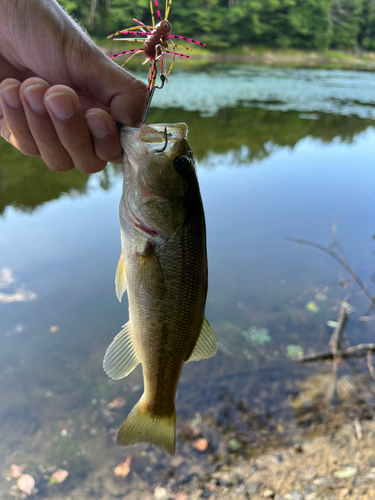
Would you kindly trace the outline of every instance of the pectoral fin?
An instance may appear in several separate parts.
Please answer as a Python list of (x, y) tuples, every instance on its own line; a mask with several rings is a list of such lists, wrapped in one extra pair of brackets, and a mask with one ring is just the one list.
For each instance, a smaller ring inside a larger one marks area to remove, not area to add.
[(158, 289), (158, 290), (163, 289), (164, 291), (165, 286), (163, 273), (159, 262), (156, 256), (153, 252), (151, 252), (144, 255), (140, 255), (139, 258), (138, 275), (140, 287), (153, 290)]
[(206, 318), (204, 318), (199, 338), (191, 355), (187, 362), (193, 361), (197, 361), (203, 359), (211, 357), (215, 354), (217, 349), (215, 336)]
[(106, 351), (103, 363), (103, 368), (107, 375), (116, 380), (126, 377), (140, 362), (134, 348), (130, 333), (130, 326), (128, 322), (114, 339)]
[(127, 285), (126, 284), (126, 280), (125, 263), (123, 254), (121, 251), (121, 253), (117, 267), (115, 279), (115, 284), (116, 294), (119, 301), (121, 302), (122, 297), (124, 293), (126, 290)]

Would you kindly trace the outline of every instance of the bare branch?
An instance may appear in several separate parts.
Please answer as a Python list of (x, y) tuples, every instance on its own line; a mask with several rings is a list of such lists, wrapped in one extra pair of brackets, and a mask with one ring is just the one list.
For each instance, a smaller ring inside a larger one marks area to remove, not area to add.
[(340, 358), (341, 342), (342, 337), (343, 333), (348, 317), (348, 311), (345, 307), (341, 307), (339, 314), (338, 320), (338, 324), (333, 333), (330, 340), (329, 344), (331, 345), (332, 349), (333, 358)]
[(333, 247), (336, 247), (342, 259), (346, 261), (346, 257), (341, 247), (338, 242), (337, 237), (338, 224), (346, 212), (350, 207), (351, 203), (348, 203), (348, 204), (344, 206), (332, 224)]
[(358, 276), (354, 270), (348, 262), (339, 255), (329, 248), (322, 245), (318, 243), (312, 241), (294, 238), (286, 237), (285, 240), (288, 241), (303, 245), (314, 247), (322, 251), (330, 256), (334, 259), (345, 269), (346, 269), (360, 287), (371, 302), (371, 306), (374, 307), (375, 305), (375, 299), (368, 289), (366, 284)]
[[(340, 357), (343, 358), (360, 357), (366, 355), (368, 351), (375, 352), (375, 344), (360, 344), (356, 346), (347, 348), (341, 351), (340, 352)], [(332, 359), (335, 357), (331, 351), (329, 352), (325, 352), (312, 354), (304, 357), (297, 361), (301, 363), (318, 361), (322, 361)]]
[(292, 304), (296, 302), (301, 298), (308, 295), (313, 294), (324, 294), (324, 293), (329, 291), (333, 286), (341, 286), (345, 289), (349, 287), (346, 286), (350, 283), (355, 283), (357, 279), (351, 278), (346, 278), (348, 279), (344, 279), (337, 281), (331, 282), (319, 287), (309, 289), (305, 290), (302, 294), (291, 300)]

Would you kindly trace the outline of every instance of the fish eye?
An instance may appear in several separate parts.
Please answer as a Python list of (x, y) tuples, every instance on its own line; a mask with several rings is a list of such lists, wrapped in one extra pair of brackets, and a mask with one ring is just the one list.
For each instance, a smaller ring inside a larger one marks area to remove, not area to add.
[(184, 155), (180, 155), (182, 156), (175, 157), (173, 161), (173, 163), (175, 170), (179, 173), (186, 173), (190, 170), (191, 166), (191, 159)]

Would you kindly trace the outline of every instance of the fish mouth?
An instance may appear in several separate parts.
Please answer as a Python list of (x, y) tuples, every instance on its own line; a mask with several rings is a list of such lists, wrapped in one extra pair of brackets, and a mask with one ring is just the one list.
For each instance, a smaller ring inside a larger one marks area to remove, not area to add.
[(172, 123), (157, 123), (159, 124), (146, 125), (142, 125), (139, 132), (139, 140), (145, 143), (150, 144), (160, 144), (165, 142), (165, 130), (167, 131), (168, 141), (174, 142), (182, 139), (187, 138), (187, 125), (184, 123), (170, 124)]
[(180, 140), (187, 138), (187, 125), (184, 123), (157, 123), (159, 124), (143, 125), (139, 128), (123, 126), (120, 127), (120, 133), (121, 143), (128, 156), (139, 156), (144, 154), (148, 154), (152, 152), (157, 152), (165, 142), (165, 138), (164, 134), (165, 128), (167, 129), (168, 145)]

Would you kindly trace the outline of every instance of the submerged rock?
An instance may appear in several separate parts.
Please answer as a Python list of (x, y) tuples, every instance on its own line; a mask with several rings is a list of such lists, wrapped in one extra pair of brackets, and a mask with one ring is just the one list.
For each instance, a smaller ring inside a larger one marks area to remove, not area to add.
[(205, 452), (207, 450), (208, 446), (208, 441), (204, 438), (200, 438), (193, 443), (194, 448), (201, 452)]
[(18, 478), (17, 485), (19, 489), (19, 490), (23, 492), (27, 495), (31, 495), (35, 486), (35, 481), (34, 479), (31, 475), (27, 474), (23, 474)]
[(67, 470), (63, 469), (59, 468), (61, 469), (58, 469), (52, 474), (51, 479), (56, 480), (53, 482), (56, 482), (58, 484), (60, 484), (66, 480), (69, 474), (69, 473)]

